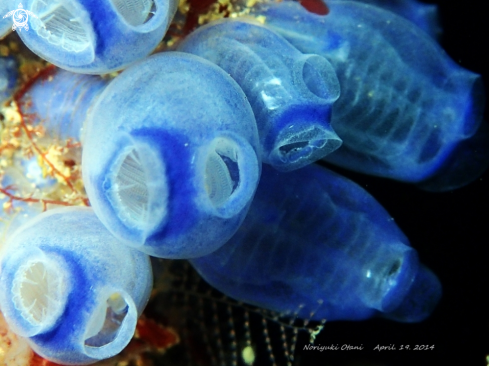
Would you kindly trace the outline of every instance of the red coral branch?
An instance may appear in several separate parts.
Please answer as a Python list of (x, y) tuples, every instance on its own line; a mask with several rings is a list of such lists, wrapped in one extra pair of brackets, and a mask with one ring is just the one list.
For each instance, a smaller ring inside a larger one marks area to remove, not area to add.
[(8, 185), (5, 189), (0, 187), (0, 193), (4, 194), (5, 196), (9, 197), (10, 202), (15, 201), (20, 201), (30, 203), (41, 203), (43, 206), (43, 210), (44, 212), (47, 208), (48, 203), (49, 204), (58, 205), (68, 206), (72, 206), (72, 204), (66, 202), (55, 200), (40, 199), (29, 197), (25, 197), (17, 196), (13, 194), (8, 191), (10, 188), (12, 191), (13, 187)]
[[(23, 108), (28, 102), (22, 99), (34, 83), (40, 80), (47, 80), (56, 72), (56, 68), (54, 65), (50, 65), (41, 70), (23, 85), (19, 89), (15, 94), (13, 98), (16, 103), (20, 117), (20, 128), (24, 131), (32, 146), (32, 147), (42, 159), (51, 169), (54, 174), (62, 178), (71, 191), (77, 194), (80, 194), (75, 188), (70, 178), (57, 169), (51, 161), (46, 157), (46, 153), (36, 144), (33, 134), (35, 131), (32, 127), (26, 123), (26, 119), (29, 119), (29, 116), (23, 112)], [(72, 205), (60, 201), (40, 200), (37, 202), (43, 202), (49, 203), (53, 202), (67, 206)], [(66, 145), (68, 148), (81, 146), (69, 140)], [(85, 198), (80, 198), (84, 205), (89, 206), (89, 201)], [(30, 203), (34, 201), (26, 201)]]

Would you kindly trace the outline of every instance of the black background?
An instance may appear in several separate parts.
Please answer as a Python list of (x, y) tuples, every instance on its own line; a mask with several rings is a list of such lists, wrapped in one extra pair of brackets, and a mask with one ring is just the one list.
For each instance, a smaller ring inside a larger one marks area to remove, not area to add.
[[(361, 322), (329, 322), (316, 340), (316, 345), (340, 345), (364, 346), (362, 351), (298, 351), (296, 355), (302, 365), (414, 365), (487, 365), (486, 358), (489, 353), (489, 172), (484, 173), (478, 180), (463, 188), (445, 193), (428, 193), (406, 184), (335, 169), (358, 183), (376, 198), (389, 212), (417, 250), (421, 261), (437, 274), (443, 286), (443, 297), (430, 319), (418, 324), (403, 324), (381, 319), (377, 319)], [(441, 44), (450, 56), (461, 66), (482, 75), (486, 89), (489, 85), (489, 20), (486, 1), (469, 0), (465, 1), (440, 0), (429, 2), (438, 4), (443, 30)], [(399, 351), (400, 345), (435, 345), (433, 350), (413, 351)], [(373, 350), (378, 345), (395, 345), (398, 350), (378, 352)], [(489, 121), (489, 113), (486, 107), (485, 119)], [(305, 343), (301, 343), (297, 345), (301, 350)]]

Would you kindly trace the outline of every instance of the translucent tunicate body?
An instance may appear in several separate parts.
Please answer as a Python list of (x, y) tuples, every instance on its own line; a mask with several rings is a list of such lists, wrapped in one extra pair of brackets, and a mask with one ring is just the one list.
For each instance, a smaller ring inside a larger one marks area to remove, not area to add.
[(82, 140), (83, 126), (90, 108), (109, 81), (98, 76), (74, 73), (60, 69), (45, 70), (45, 74), (40, 78), (23, 94), (21, 101), (21, 108), (24, 115), (28, 115), (33, 125), (42, 124), (48, 136), (59, 140), (74, 139), (78, 141)]
[(179, 47), (180, 51), (192, 53), (205, 58), (216, 64), (230, 74), (244, 91), (253, 109), (257, 123), (262, 147), (263, 161), (282, 171), (297, 169), (325, 156), (335, 150), (341, 145), (341, 141), (329, 125), (332, 103), (338, 99), (340, 92), (336, 74), (328, 61), (321, 56), (301, 53), (280, 36), (269, 29), (257, 23), (252, 23), (241, 20), (225, 20), (212, 23), (199, 29), (187, 37)]
[(441, 288), (439, 281), (431, 271), (419, 263), (417, 253), (386, 211), (366, 191), (347, 179), (314, 164), (302, 169), (300, 173), (279, 173), (264, 165), (259, 186), (248, 215), (239, 230), (228, 243), (209, 255), (190, 261), (207, 282), (232, 298), (275, 311), (308, 319), (345, 320), (360, 320), (378, 316), (404, 322), (418, 322), (429, 316), (440, 298)]
[(442, 31), (439, 18), (437, 5), (424, 3), (414, 0), (344, 0), (347, 1), (356, 1), (376, 6), (395, 13), (409, 20), (432, 37), (436, 39), (439, 37)]
[(105, 229), (90, 208), (65, 207), (40, 214), (22, 226), (9, 237), (2, 251), (0, 283), (0, 308), (11, 329), (17, 334), (26, 338), (34, 350), (46, 359), (62, 364), (87, 364), (116, 355), (128, 344), (134, 333), (138, 317), (144, 309), (152, 287), (152, 273), (149, 259), (145, 254), (125, 246)]
[(97, 100), (86, 123), (82, 161), (84, 183), (92, 206), (100, 219), (113, 234), (130, 245), (151, 255), (170, 258), (188, 258), (208, 254), (229, 239), (242, 222), (257, 185), (261, 169), (258, 133), (251, 108), (239, 86), (222, 70), (213, 64), (194, 55), (173, 52), (155, 55), (129, 68), (111, 82)]
[(37, 55), (62, 68), (70, 71), (93, 74), (101, 74), (121, 69), (151, 53), (163, 37), (174, 15), (178, 2), (174, 0), (102, 0), (98, 1), (88, 0), (26, 0), (23, 7), (35, 15), (28, 18), (29, 32), (18, 32), (25, 44)]
[(0, 104), (12, 96), (13, 90), (16, 84), (17, 76), (17, 64), (15, 60), (10, 57), (0, 57)]
[(489, 155), (487, 125), (481, 123), (484, 100), (484, 94), (480, 76), (463, 69), (452, 61), (433, 39), (410, 22), (388, 11), (357, 2), (331, 1), (327, 3), (330, 11), (325, 17), (309, 13), (297, 3), (265, 4), (259, 14), (266, 15), (266, 24), (281, 34), (302, 52), (316, 53), (327, 58), (336, 70), (341, 85), (341, 95), (333, 107), (331, 125), (343, 141), (343, 145), (324, 159), (328, 161), (356, 171), (415, 183), (421, 182), (425, 188), (435, 190), (449, 190), (470, 182), (484, 170), (489, 162)]

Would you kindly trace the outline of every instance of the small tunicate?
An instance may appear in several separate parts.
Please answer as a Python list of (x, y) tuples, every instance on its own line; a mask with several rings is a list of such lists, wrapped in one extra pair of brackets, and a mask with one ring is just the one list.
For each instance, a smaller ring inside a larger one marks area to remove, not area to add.
[(237, 233), (223, 247), (208, 255), (190, 261), (207, 282), (228, 296), (243, 302), (299, 318), (321, 320), (361, 320), (377, 316), (403, 322), (418, 322), (429, 316), (440, 299), (442, 286), (436, 276), (419, 262), (417, 253), (389, 215), (375, 199), (353, 182), (326, 169), (313, 164), (302, 169), (299, 173), (280, 173), (265, 165), (255, 198), (247, 216)]
[(333, 106), (331, 125), (343, 142), (342, 146), (324, 159), (329, 162), (360, 172), (419, 184), (422, 188), (441, 191), (454, 189), (470, 182), (480, 175), (489, 164), (489, 135), (487, 123), (481, 123), (485, 98), (481, 77), (457, 65), (432, 38), (409, 21), (389, 11), (358, 2), (328, 1), (329, 13), (324, 16), (309, 13), (296, 2), (263, 5), (259, 13), (266, 17), (266, 24), (279, 33), (302, 52), (320, 54), (331, 62), (340, 80), (341, 94)]
[(30, 11), (33, 15), (29, 16), (27, 21), (28, 31), (20, 31), (19, 35), (27, 46), (40, 57), (64, 69), (79, 73), (98, 74), (107, 73), (127, 67), (128, 65), (145, 57), (151, 53), (162, 39), (175, 13), (178, 4), (177, 0), (102, 0), (98, 1), (84, 0), (26, 0), (23, 5), (25, 10)]
[(26, 338), (33, 349), (44, 358), (65, 365), (89, 364), (118, 354), (131, 340), (135, 330), (137, 320), (148, 300), (152, 286), (152, 271), (148, 256), (124, 245), (107, 231), (90, 208), (66, 207), (41, 213), (20, 227), (8, 237), (1, 254), (0, 297), (0, 308), (11, 329), (17, 334)]
[(90, 202), (99, 218), (114, 235), (128, 244), (151, 255), (170, 258), (189, 258), (208, 254), (226, 242), (238, 228), (245, 216), (257, 185), (261, 168), (257, 127), (250, 105), (238, 85), (224, 71), (208, 61), (193, 55), (177, 52), (169, 52), (154, 55), (126, 70), (108, 85), (91, 108), (84, 131), (82, 165), (84, 182)]
[(90, 109), (97, 98), (109, 82), (109, 79), (105, 79), (97, 75), (88, 75), (75, 73), (52, 67), (45, 70), (32, 86), (27, 89), (20, 100), (21, 111), (24, 115), (28, 115), (32, 124), (37, 125), (41, 124), (49, 137), (59, 141), (70, 139), (78, 141), (83, 141), (83, 127)]
[(262, 147), (263, 161), (282, 171), (294, 170), (321, 158), (336, 150), (341, 144), (341, 140), (330, 126), (331, 107), (340, 95), (339, 83), (335, 71), (329, 62), (322, 56), (301, 53), (282, 37), (264, 26), (239, 19), (218, 21), (202, 27), (187, 37), (179, 47), (180, 51), (192, 53), (205, 58), (219, 66), (232, 76), (246, 94), (255, 115)]
[(0, 57), (0, 104), (11, 97), (17, 80), (17, 63), (13, 58), (9, 57)]

